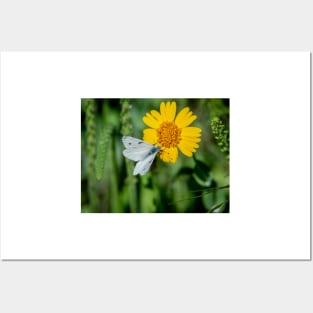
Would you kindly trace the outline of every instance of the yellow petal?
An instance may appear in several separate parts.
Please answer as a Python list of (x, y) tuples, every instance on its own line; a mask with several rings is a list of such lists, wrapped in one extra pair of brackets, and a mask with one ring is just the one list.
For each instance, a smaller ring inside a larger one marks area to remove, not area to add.
[(191, 141), (181, 140), (180, 143), (181, 144), (185, 146), (187, 149), (187, 147), (191, 149), (194, 149), (199, 147), (200, 146), (196, 143)]
[(151, 144), (156, 144), (157, 142), (157, 134), (155, 129), (147, 128), (148, 129), (144, 129), (143, 134), (143, 140)]
[(173, 121), (175, 117), (176, 113), (176, 102), (171, 102), (167, 101), (169, 102), (162, 102), (160, 105), (160, 111), (162, 118), (163, 121)]
[(177, 125), (183, 120), (185, 116), (190, 110), (188, 107), (186, 107), (180, 111), (177, 115), (175, 121), (175, 122)]
[(166, 121), (174, 121), (174, 120), (176, 113), (176, 102), (172, 101), (174, 102), (167, 102), (166, 107)]
[(161, 115), (158, 111), (154, 110), (151, 110), (150, 112), (153, 117), (161, 123), (163, 120)]
[(182, 137), (186, 136), (193, 137), (199, 137), (201, 135), (201, 131), (202, 131), (200, 128), (196, 127), (186, 127), (182, 129), (181, 137), (182, 135)]
[(181, 138), (181, 142), (182, 140), (195, 143), (201, 142), (201, 138), (193, 136), (182, 136)]
[(174, 148), (165, 148), (161, 150), (160, 154), (160, 158), (165, 162), (169, 162), (176, 163), (178, 156), (178, 151), (176, 147), (172, 147)]
[(181, 152), (185, 155), (189, 157), (192, 157), (192, 152), (193, 152), (190, 148), (186, 147), (183, 143), (179, 143), (178, 146)]
[(161, 102), (160, 107), (160, 115), (162, 116), (162, 120), (165, 121), (166, 119), (166, 107), (165, 102)]
[(197, 119), (197, 116), (195, 115), (191, 115), (189, 116), (188, 116), (183, 120), (179, 122), (179, 124), (176, 123), (178, 127), (183, 128), (189, 125), (195, 120)]
[(153, 128), (157, 129), (160, 125), (161, 122), (154, 117), (154, 116), (149, 113), (145, 113), (147, 114), (143, 117), (143, 122), (148, 126), (152, 128)]
[(183, 128), (189, 125), (196, 119), (197, 119), (197, 116), (192, 113), (188, 107), (185, 108), (179, 112), (175, 120), (175, 123), (178, 127)]

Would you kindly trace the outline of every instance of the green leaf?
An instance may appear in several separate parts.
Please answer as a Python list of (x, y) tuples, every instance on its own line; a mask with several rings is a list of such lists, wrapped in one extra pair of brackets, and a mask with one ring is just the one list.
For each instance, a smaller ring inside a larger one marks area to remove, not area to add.
[(208, 211), (212, 213), (223, 213), (225, 210), (227, 202), (223, 202), (219, 203), (210, 208)]
[(104, 171), (104, 167), (108, 152), (112, 139), (112, 135), (113, 127), (106, 127), (101, 133), (97, 148), (96, 165), (96, 176), (97, 180), (101, 180), (103, 176)]
[(141, 212), (146, 213), (153, 213), (157, 211), (156, 202), (156, 193), (152, 185), (152, 178), (150, 173), (148, 173), (148, 174), (141, 177), (140, 186), (140, 206)]
[(199, 186), (205, 187), (209, 187), (212, 185), (212, 181), (211, 168), (207, 164), (202, 161), (195, 159), (196, 165), (193, 172), (193, 177)]

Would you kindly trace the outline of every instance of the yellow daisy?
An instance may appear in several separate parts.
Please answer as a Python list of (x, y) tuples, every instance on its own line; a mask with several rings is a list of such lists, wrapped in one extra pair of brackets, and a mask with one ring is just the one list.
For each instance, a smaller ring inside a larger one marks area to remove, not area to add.
[(176, 117), (176, 102), (162, 102), (160, 105), (160, 112), (152, 110), (143, 117), (143, 122), (151, 128), (144, 129), (143, 134), (143, 140), (147, 142), (160, 147), (161, 149), (159, 155), (164, 162), (176, 162), (178, 157), (178, 149), (186, 156), (191, 157), (199, 146), (198, 144), (201, 140), (201, 129), (197, 127), (189, 127), (189, 125), (198, 117), (192, 113), (188, 107), (186, 107), (179, 112)]

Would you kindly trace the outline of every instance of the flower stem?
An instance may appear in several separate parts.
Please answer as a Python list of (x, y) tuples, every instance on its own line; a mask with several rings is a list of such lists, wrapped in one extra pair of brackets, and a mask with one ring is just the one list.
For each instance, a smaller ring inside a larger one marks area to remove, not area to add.
[(119, 212), (120, 208), (119, 196), (118, 189), (118, 178), (117, 180), (118, 174), (116, 158), (116, 150), (115, 139), (113, 138), (112, 142), (111, 157), (112, 165), (110, 178), (111, 182), (111, 200), (110, 198), (112, 212), (117, 213)]
[(87, 144), (88, 166), (88, 189), (90, 204), (90, 208), (92, 212), (96, 212), (97, 206), (97, 198), (95, 184), (95, 169), (96, 147), (96, 126), (95, 113), (96, 109), (94, 99), (87, 99), (86, 104), (86, 120), (85, 118), (87, 137)]
[[(133, 164), (130, 160), (126, 159), (126, 164), (127, 178), (126, 180), (128, 183), (129, 200), (130, 210), (132, 213), (136, 213), (138, 211), (137, 186), (137, 178), (133, 176), (133, 168), (134, 168)], [(122, 125), (121, 131), (122, 135), (127, 136), (128, 134), (129, 136), (132, 129), (131, 116), (131, 106), (128, 99), (122, 99), (121, 102), (122, 106), (121, 117), (121, 127)]]

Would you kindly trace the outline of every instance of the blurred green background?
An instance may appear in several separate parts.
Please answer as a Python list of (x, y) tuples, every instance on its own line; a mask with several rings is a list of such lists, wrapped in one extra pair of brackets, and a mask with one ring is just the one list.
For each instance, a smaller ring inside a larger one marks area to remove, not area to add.
[[(229, 213), (229, 99), (81, 99), (81, 213)], [(189, 126), (195, 126), (202, 129), (200, 146), (192, 157), (187, 157), (180, 152), (176, 163), (165, 163), (157, 156), (147, 174), (143, 176), (132, 176), (135, 162), (125, 158), (122, 153), (124, 147), (121, 140), (122, 136), (126, 135), (143, 139), (143, 129), (148, 127), (143, 123), (142, 118), (146, 113), (153, 109), (160, 111), (160, 104), (160, 102), (175, 101), (177, 105), (176, 115), (187, 105), (198, 118)]]

